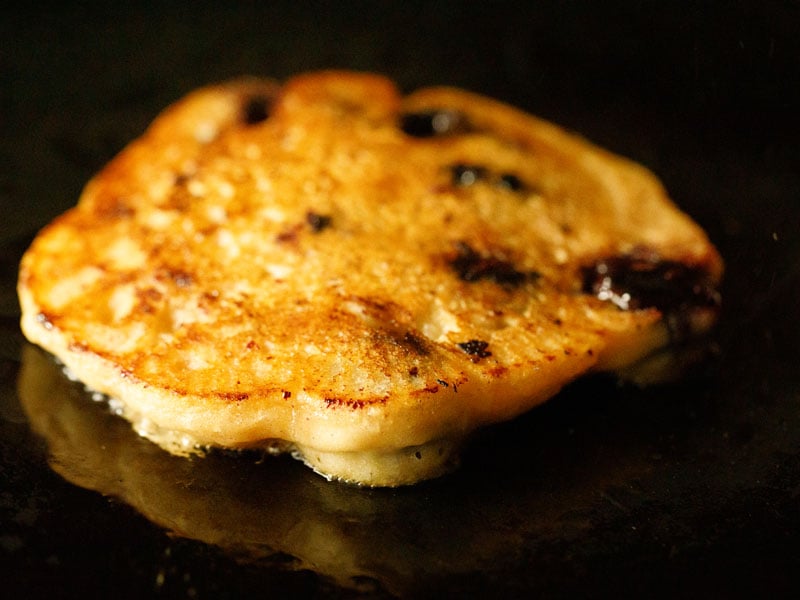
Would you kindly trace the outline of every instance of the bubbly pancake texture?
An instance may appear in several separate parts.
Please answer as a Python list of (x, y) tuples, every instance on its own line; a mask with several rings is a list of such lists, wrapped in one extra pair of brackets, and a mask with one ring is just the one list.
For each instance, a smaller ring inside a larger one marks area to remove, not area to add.
[(440, 475), (455, 465), (462, 442), (477, 428), (516, 417), (555, 394), (565, 384), (586, 372), (623, 370), (663, 348), (707, 331), (717, 315), (722, 261), (702, 230), (673, 204), (651, 172), (544, 121), (493, 100), (453, 88), (424, 89), (403, 97), (389, 80), (372, 74), (331, 71), (298, 76), (282, 84), (254, 78), (202, 88), (173, 105), (87, 184), (78, 204), (41, 231), (22, 260), (18, 287), (25, 336), (57, 356), (88, 387), (111, 396), (138, 432), (176, 454), (216, 447), (290, 452), (327, 477), (372, 486), (402, 485)]

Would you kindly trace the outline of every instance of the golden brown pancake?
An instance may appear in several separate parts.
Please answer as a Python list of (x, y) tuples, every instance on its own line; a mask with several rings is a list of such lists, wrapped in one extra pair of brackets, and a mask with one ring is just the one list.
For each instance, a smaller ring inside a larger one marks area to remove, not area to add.
[(454, 466), (462, 442), (479, 427), (515, 417), (554, 395), (566, 383), (587, 372), (624, 370), (665, 347), (705, 332), (717, 316), (722, 260), (701, 229), (672, 203), (652, 173), (553, 125), (493, 100), (451, 88), (425, 89), (405, 97), (384, 77), (350, 72), (321, 72), (296, 77), (281, 85), (267, 80), (241, 80), (198, 90), (168, 109), (88, 184), (77, 206), (43, 229), (22, 260), (18, 285), (26, 337), (53, 353), (87, 386), (113, 397), (139, 433), (174, 453), (191, 453), (210, 447), (269, 449), (290, 452), (327, 477), (373, 486), (401, 485), (436, 476)]

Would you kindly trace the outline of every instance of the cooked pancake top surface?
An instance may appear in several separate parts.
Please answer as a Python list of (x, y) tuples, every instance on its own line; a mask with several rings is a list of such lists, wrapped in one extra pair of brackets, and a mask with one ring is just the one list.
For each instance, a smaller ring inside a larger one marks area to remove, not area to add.
[[(197, 91), (168, 110), (88, 185), (78, 205), (44, 230), (24, 259), (20, 281), (23, 308), (39, 327), (31, 336), (57, 354), (96, 357), (105, 373), (91, 384), (113, 394), (128, 384), (150, 392), (189, 415), (181, 427), (202, 429), (211, 442), (233, 445), (263, 438), (301, 439), (313, 429), (308, 420), (350, 419), (361, 428), (350, 447), (333, 433), (319, 445), (340, 448), (422, 443), (431, 435), (393, 419), (432, 420), (454, 432), (518, 414), (589, 368), (614, 368), (627, 347), (620, 339), (633, 336), (631, 359), (653, 349), (637, 338), (672, 309), (714, 304), (712, 286), (721, 273), (721, 261), (701, 230), (673, 206), (648, 171), (544, 122), (486, 98), (446, 88), (423, 90), (404, 98), (383, 77), (331, 72), (298, 77), (281, 86), (262, 80), (238, 81)], [(638, 292), (642, 286), (614, 289), (613, 268), (627, 272), (634, 271), (683, 282), (672, 307)], [(208, 426), (202, 418), (229, 415)]]

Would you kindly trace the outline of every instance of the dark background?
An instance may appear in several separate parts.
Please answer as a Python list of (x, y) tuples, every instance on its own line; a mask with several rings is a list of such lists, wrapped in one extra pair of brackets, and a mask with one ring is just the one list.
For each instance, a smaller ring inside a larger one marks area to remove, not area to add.
[[(388, 541), (430, 558), (430, 569), (413, 581), (374, 578), (369, 594), (527, 594), (553, 596), (661, 595), (666, 596), (792, 594), (800, 585), (800, 353), (798, 347), (800, 228), (800, 2), (553, 2), (541, 3), (479, 2), (200, 2), (189, 4), (142, 2), (135, 9), (101, 2), (0, 9), (0, 363), (0, 570), (4, 587), (57, 597), (104, 591), (126, 596), (237, 597), (244, 594), (340, 596), (365, 595), (365, 588), (343, 586), (311, 568), (296, 571), (238, 558), (215, 546), (172, 536), (122, 501), (68, 484), (48, 468), (44, 442), (31, 432), (17, 404), (15, 386), (22, 345), (14, 287), (17, 260), (36, 230), (74, 203), (87, 179), (145, 127), (160, 109), (199, 85), (247, 74), (284, 78), (298, 72), (333, 67), (384, 72), (405, 91), (431, 84), (453, 84), (501, 99), (557, 122), (650, 167), (662, 178), (675, 201), (705, 227), (727, 261), (723, 317), (715, 336), (716, 357), (688, 382), (644, 391), (618, 387), (604, 380), (575, 385), (542, 409), (490, 435), (489, 449), (475, 454), (460, 474), (414, 491), (368, 495), (371, 528), (394, 527)], [(435, 529), (445, 507), (475, 495), (495, 505), (500, 497), (519, 526), (510, 559), (463, 572), (403, 531), (398, 506), (414, 511), (413, 527)], [(549, 528), (526, 520), (529, 506), (546, 506), (549, 496), (566, 505)], [(624, 466), (644, 459), (646, 472), (620, 476), (611, 457)], [(590, 465), (603, 477), (580, 479)], [(581, 528), (565, 526), (575, 514), (581, 515)], [(497, 497), (485, 490), (491, 485), (508, 491)], [(153, 584), (160, 571), (167, 583)]]

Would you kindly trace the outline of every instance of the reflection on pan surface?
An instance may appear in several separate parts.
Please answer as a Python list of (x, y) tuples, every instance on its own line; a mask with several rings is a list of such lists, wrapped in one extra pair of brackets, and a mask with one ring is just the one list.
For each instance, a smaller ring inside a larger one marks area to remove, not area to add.
[[(216, 546), (240, 560), (282, 568), (309, 569), (343, 587), (376, 589), (406, 595), (427, 586), (476, 573), (499, 580), (532, 562), (542, 564), (562, 559), (565, 548), (608, 520), (611, 513), (627, 512), (619, 493), (630, 495), (631, 483), (651, 472), (653, 457), (627, 447), (637, 439), (618, 445), (605, 444), (609, 422), (600, 425), (601, 434), (576, 435), (576, 422), (562, 411), (543, 415), (543, 423), (537, 423), (536, 416), (488, 432), (470, 452), (461, 471), (433, 482), (394, 490), (358, 488), (326, 481), (292, 459), (246, 454), (216, 453), (189, 459), (172, 456), (134, 433), (127, 422), (111, 413), (108, 402), (98, 400), (64, 375), (59, 364), (38, 348), (25, 346), (18, 395), (34, 430), (47, 441), (51, 467), (70, 482), (121, 500), (173, 534)], [(596, 388), (601, 394), (620, 390), (602, 380), (581, 389), (580, 396)], [(526, 575), (535, 580), (548, 574), (532, 572)]]

